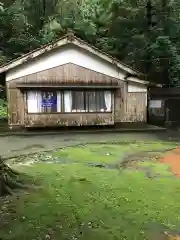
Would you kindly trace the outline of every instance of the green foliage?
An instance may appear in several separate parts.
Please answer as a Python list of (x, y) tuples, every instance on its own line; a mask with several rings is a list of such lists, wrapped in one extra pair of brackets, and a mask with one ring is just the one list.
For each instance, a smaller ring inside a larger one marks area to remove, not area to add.
[(73, 29), (76, 35), (105, 51), (128, 64), (148, 74), (150, 80), (170, 86), (179, 86), (180, 82), (179, 78), (180, 72), (180, 43), (179, 39), (180, 33), (180, 5), (178, 1), (166, 1), (162, 0), (156, 1), (152, 1), (153, 9), (153, 26), (148, 28), (147, 9), (146, 11), (147, 0), (63, 0), (29, 0), (25, 1), (19, 0), (1, 0), (0, 5), (0, 64), (32, 50), (42, 45), (50, 42), (66, 33), (69, 28)]
[(0, 11), (0, 30), (1, 28), (0, 35), (0, 59), (1, 63), (3, 63), (5, 59), (9, 60), (23, 54), (23, 53), (27, 52), (36, 47), (39, 46), (38, 39), (30, 33), (30, 24), (28, 23), (23, 11), (24, 9), (20, 1), (15, 1), (10, 5), (7, 8), (5, 4), (4, 5), (4, 11)]
[(4, 99), (0, 99), (0, 120), (6, 120), (7, 118), (7, 103)]
[(6, 96), (5, 89), (4, 87), (0, 85), (0, 120), (7, 120), (7, 105)]

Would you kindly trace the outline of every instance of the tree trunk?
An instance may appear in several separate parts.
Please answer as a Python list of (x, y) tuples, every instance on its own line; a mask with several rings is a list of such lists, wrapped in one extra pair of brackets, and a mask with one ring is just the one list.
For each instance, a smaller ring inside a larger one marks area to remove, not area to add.
[(147, 52), (146, 63), (145, 68), (146, 66), (146, 72), (147, 76), (149, 76), (151, 64), (151, 53), (149, 48), (150, 48), (151, 31), (152, 27), (152, 4), (151, 0), (147, 0), (146, 11), (147, 9), (147, 33), (148, 41)]
[(46, 12), (46, 0), (42, 0), (42, 7), (41, 5), (42, 9), (42, 14), (40, 20), (40, 30), (42, 30), (44, 25)]
[[(168, 4), (168, 0), (162, 0), (162, 4), (161, 6), (162, 12), (161, 19), (162, 33), (163, 36), (169, 36), (169, 26), (168, 22), (170, 15), (170, 10)], [(162, 64), (162, 77), (163, 81), (168, 88), (170, 86), (169, 69), (169, 61), (167, 52), (166, 51), (164, 57), (163, 55)]]

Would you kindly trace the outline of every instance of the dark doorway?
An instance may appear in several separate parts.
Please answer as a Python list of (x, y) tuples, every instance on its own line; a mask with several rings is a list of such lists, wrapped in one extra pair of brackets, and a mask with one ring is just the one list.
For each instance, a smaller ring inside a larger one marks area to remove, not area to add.
[(166, 109), (168, 109), (168, 111), (165, 111), (168, 113), (165, 113), (169, 115), (167, 116), (166, 116), (167, 121), (171, 122), (175, 124), (178, 123), (176, 124), (180, 124), (180, 99), (170, 99), (166, 100)]

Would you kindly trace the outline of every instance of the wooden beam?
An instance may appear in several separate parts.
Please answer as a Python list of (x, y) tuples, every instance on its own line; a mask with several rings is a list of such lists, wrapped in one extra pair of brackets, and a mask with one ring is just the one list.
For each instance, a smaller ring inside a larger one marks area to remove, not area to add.
[(109, 89), (120, 88), (120, 85), (114, 85), (116, 86), (112, 85), (40, 85), (38, 84), (34, 85), (28, 84), (24, 84), (22, 85), (17, 85), (17, 88), (25, 88), (23, 89), (28, 88), (49, 88), (66, 89), (77, 89), (81, 88), (85, 89), (83, 88), (90, 89), (94, 88), (97, 89)]
[(177, 95), (179, 94), (180, 96), (180, 88), (153, 88), (150, 90), (150, 94), (153, 95)]

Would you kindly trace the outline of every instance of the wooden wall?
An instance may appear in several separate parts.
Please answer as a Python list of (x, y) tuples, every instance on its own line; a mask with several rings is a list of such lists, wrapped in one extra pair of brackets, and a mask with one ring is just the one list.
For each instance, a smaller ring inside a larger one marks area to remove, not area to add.
[(32, 74), (12, 80), (8, 82), (8, 85), (16, 88), (18, 84), (38, 84), (42, 85), (47, 84), (59, 85), (59, 84), (63, 85), (72, 84), (97, 84), (114, 85), (118, 85), (122, 82), (121, 81), (115, 78), (96, 72), (76, 65), (71, 63), (67, 64), (66, 64), (50, 69), (40, 72)]
[(127, 93), (127, 97), (126, 101), (125, 112), (123, 122), (147, 122), (147, 93), (141, 92), (143, 93), (137, 92), (133, 93)]
[(113, 125), (114, 123), (114, 114), (110, 113), (97, 113), (99, 114), (93, 113), (66, 113), (58, 114), (60, 113), (56, 114), (27, 114), (25, 118), (25, 126), (30, 127), (37, 126), (35, 127), (42, 126), (75, 126), (90, 125), (88, 126), (95, 125)]
[(27, 114), (27, 106), (23, 92), (18, 87), (18, 85), (25, 84), (37, 84), (37, 86), (42, 86), (47, 85), (51, 86), (66, 85), (71, 85), (75, 84), (80, 85), (95, 85), (95, 83), (102, 86), (106, 85), (110, 86), (113, 85), (117, 85), (121, 86), (121, 81), (105, 75), (77, 66), (73, 64), (67, 64), (62, 66), (37, 73), (33, 74), (13, 80), (7, 82), (7, 92), (9, 107), (8, 106), (9, 120), (9, 126), (31, 126), (67, 126), (92, 125), (108, 125), (114, 124), (114, 111), (111, 113), (86, 113), (54, 114)]
[(24, 96), (22, 92), (18, 89), (13, 88), (9, 88), (7, 89), (8, 107), (8, 121), (9, 125), (20, 126), (24, 125), (24, 113), (25, 115), (24, 106)]
[(127, 87), (125, 82), (124, 81), (118, 89), (116, 89), (115, 96), (115, 122), (122, 122), (122, 121), (124, 117), (125, 107), (126, 103)]
[[(12, 80), (7, 82), (7, 92), (9, 107), (8, 105), (9, 121), (10, 126), (68, 126), (91, 125), (110, 125), (116, 122), (146, 122), (146, 112), (147, 104), (146, 93), (128, 93), (127, 88), (127, 83), (118, 79), (113, 78), (100, 73), (95, 72), (73, 64), (68, 64), (47, 70), (27, 76)], [(19, 84), (37, 84), (37, 86), (50, 85), (48, 86), (69, 85), (75, 84), (80, 85), (106, 85), (111, 86), (116, 85), (114, 107), (114, 111), (111, 113), (102, 113), (98, 114), (94, 113), (90, 113), (50, 114), (49, 115), (43, 114), (27, 114), (27, 108), (23, 93), (18, 87)]]

